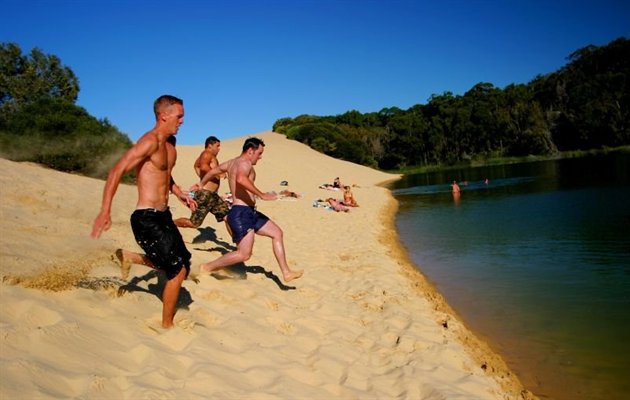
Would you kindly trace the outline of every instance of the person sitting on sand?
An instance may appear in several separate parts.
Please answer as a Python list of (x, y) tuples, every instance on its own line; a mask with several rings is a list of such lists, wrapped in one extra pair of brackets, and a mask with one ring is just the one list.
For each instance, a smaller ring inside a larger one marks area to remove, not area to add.
[(354, 197), (350, 186), (344, 186), (344, 198), (343, 203), (345, 206), (352, 207), (357, 207), (359, 206)]

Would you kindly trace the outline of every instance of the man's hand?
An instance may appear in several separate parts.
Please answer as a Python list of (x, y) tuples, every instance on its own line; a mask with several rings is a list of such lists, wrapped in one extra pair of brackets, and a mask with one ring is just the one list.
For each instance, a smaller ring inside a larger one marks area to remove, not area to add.
[(197, 205), (196, 201), (187, 195), (183, 193), (179, 197), (180, 201), (182, 201), (190, 210), (194, 212), (196, 210), (197, 206)]
[(278, 198), (278, 194), (274, 191), (271, 192), (263, 193), (263, 196), (259, 197), (263, 200), (270, 201), (277, 200)]
[(193, 184), (189, 189), (190, 192), (196, 192), (202, 189), (203, 188), (200, 182)]
[(110, 215), (111, 214), (101, 211), (95, 220), (93, 224), (93, 228), (91, 233), (91, 237), (95, 239), (99, 238), (101, 236), (102, 232), (108, 230), (111, 226), (112, 223)]

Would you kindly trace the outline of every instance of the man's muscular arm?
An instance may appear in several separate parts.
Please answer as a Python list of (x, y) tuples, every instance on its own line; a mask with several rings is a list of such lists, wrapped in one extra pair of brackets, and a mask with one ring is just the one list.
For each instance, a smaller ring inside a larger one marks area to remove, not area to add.
[(122, 176), (138, 166), (141, 162), (155, 152), (158, 147), (157, 141), (153, 138), (149, 136), (140, 139), (137, 144), (127, 151), (123, 156), (110, 171), (104, 187), (102, 201), (101, 209), (93, 224), (93, 228), (90, 237), (99, 238), (102, 232), (108, 230), (111, 226), (111, 208), (113, 199), (121, 180)]
[(196, 191), (202, 189), (208, 181), (209, 181), (214, 177), (220, 176), (221, 174), (226, 173), (228, 169), (228, 165), (229, 161), (227, 161), (211, 169), (201, 176), (200, 182), (193, 185), (189, 190), (192, 191)]
[(236, 167), (236, 175), (235, 179), (237, 184), (245, 189), (249, 192), (255, 195), (263, 200), (277, 200), (277, 194), (272, 192), (273, 193), (265, 193), (260, 190), (256, 187), (254, 183), (249, 177), (252, 167), (250, 163), (240, 162)]
[(185, 193), (181, 189), (175, 182), (172, 176), (170, 178), (170, 189), (171, 193), (175, 196), (190, 209), (195, 212), (197, 205), (196, 201), (191, 198)]

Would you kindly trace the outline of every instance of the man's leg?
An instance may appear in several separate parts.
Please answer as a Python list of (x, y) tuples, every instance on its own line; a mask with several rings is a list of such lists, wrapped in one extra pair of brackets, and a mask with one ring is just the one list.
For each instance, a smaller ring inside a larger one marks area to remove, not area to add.
[(198, 228), (202, 223), (206, 216), (208, 211), (204, 204), (199, 203), (197, 210), (192, 212), (190, 218), (181, 217), (173, 220), (174, 224), (178, 227), (191, 228)]
[(122, 279), (127, 280), (130, 270), (132, 264), (146, 265), (151, 268), (155, 269), (155, 267), (151, 261), (143, 254), (133, 252), (123, 249), (117, 249), (115, 252), (116, 257), (117, 257), (120, 263), (121, 273)]
[(234, 251), (223, 255), (217, 259), (208, 263), (200, 265), (200, 271), (201, 273), (205, 272), (210, 273), (219, 269), (249, 260), (251, 256), (253, 248), (255, 235), (254, 230), (250, 230), (237, 245), (237, 249)]
[(162, 325), (163, 328), (172, 328), (175, 314), (175, 310), (178, 298), (182, 283), (186, 276), (186, 268), (182, 267), (179, 273), (173, 278), (167, 281), (164, 287), (162, 297), (163, 304)]
[(209, 197), (206, 195), (199, 192), (195, 199), (197, 202), (197, 209), (191, 213), (190, 218), (182, 217), (174, 220), (175, 225), (179, 227), (190, 228), (198, 228), (202, 223), (210, 209), (208, 206)]
[(291, 271), (286, 260), (283, 238), (283, 232), (279, 226), (269, 219), (257, 233), (264, 236), (270, 237), (272, 240), (272, 244), (274, 255), (282, 272), (284, 281), (289, 282), (302, 276), (303, 274), (303, 270), (295, 271)]
[(192, 228), (198, 228), (199, 226), (200, 225), (196, 225), (188, 218), (182, 217), (174, 220), (175, 225), (179, 227)]
[(228, 223), (227, 216), (229, 212), (229, 207), (228, 203), (219, 196), (218, 193), (212, 193), (211, 197), (209, 202), (210, 212), (214, 215), (219, 223), (222, 219), (225, 223), (226, 229), (231, 238), (233, 235), (231, 228)]
[(229, 237), (233, 237), (233, 233), (231, 228), (227, 220), (227, 216), (224, 220), (225, 222), (226, 229), (228, 233), (231, 236)]

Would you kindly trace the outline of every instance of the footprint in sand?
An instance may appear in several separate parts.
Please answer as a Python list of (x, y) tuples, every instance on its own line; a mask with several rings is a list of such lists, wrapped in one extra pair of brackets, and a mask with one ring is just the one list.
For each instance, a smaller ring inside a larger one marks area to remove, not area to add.
[(223, 291), (215, 289), (206, 292), (199, 295), (202, 299), (212, 302), (214, 306), (223, 307), (233, 304), (237, 303), (236, 299), (226, 296)]
[(312, 301), (316, 301), (321, 299), (322, 298), (322, 294), (318, 291), (312, 288), (304, 287), (300, 287), (302, 288), (298, 288), (297, 292), (301, 297)]
[(339, 254), (338, 257), (341, 261), (348, 261), (353, 259), (356, 258), (355, 256), (347, 254)]
[(95, 375), (93, 375), (90, 384), (90, 390), (94, 392), (101, 392), (105, 389), (107, 381), (107, 379), (103, 377)]
[(212, 314), (207, 310), (202, 308), (200, 308), (191, 313), (194, 318), (195, 322), (195, 326), (199, 326), (205, 328), (215, 327), (220, 325), (223, 321), (223, 320)]
[(375, 312), (382, 312), (384, 309), (384, 305), (381, 303), (375, 302), (377, 303), (363, 302), (365, 303), (361, 303), (361, 307), (365, 310)]
[(184, 350), (193, 340), (195, 336), (193, 331), (196, 323), (191, 319), (185, 319), (182, 321), (176, 321), (174, 328), (163, 328), (160, 321), (151, 319), (144, 322), (148, 333), (155, 337), (159, 342), (173, 350), (180, 351)]
[(273, 311), (278, 311), (279, 309), (279, 305), (277, 302), (267, 299), (266, 302), (266, 307)]
[(61, 314), (51, 308), (45, 307), (30, 301), (19, 301), (10, 307), (6, 307), (3, 312), (7, 313), (7, 316), (12, 319), (19, 319), (26, 327), (44, 327), (54, 325), (63, 320)]
[(278, 320), (274, 318), (267, 318), (267, 322), (271, 325), (275, 327), (276, 331), (284, 335), (288, 335), (290, 336), (294, 335), (297, 331), (296, 327), (292, 324), (281, 320)]

